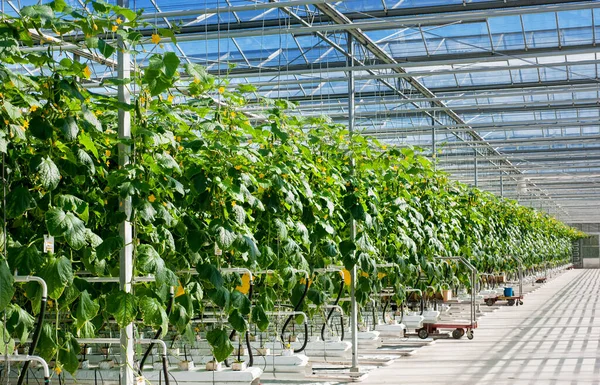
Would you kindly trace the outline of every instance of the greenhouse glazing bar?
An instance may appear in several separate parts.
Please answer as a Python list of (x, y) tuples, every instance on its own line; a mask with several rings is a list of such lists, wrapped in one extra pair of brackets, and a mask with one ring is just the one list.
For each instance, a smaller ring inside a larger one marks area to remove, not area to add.
[[(266, 36), (283, 34), (300, 35), (306, 35), (318, 32), (342, 32), (357, 29), (364, 31), (391, 29), (428, 25), (436, 25), (460, 22), (467, 22), (482, 21), (489, 17), (509, 16), (550, 12), (600, 8), (600, 3), (594, 2), (577, 3), (561, 5), (560, 8), (554, 5), (535, 6), (531, 7), (477, 12), (468, 11), (449, 14), (439, 14), (428, 16), (406, 16), (380, 21), (361, 21), (348, 24), (329, 24), (313, 25), (309, 27), (300, 27), (296, 26), (285, 28), (276, 27), (272, 28), (259, 28), (213, 32), (201, 34), (190, 33), (177, 36), (179, 42), (231, 38), (236, 38)], [(322, 2), (315, 6), (326, 4)], [(164, 41), (170, 42), (170, 38)], [(204, 26), (201, 31), (205, 31)]]
[(290, 0), (292, 1), (279, 2), (255, 3), (247, 5), (231, 6), (208, 9), (196, 9), (177, 11), (173, 11), (149, 13), (145, 13), (139, 17), (140, 19), (145, 20), (160, 18), (164, 18), (184, 16), (195, 16), (212, 14), (216, 14), (247, 11), (266, 10), (277, 8), (319, 4), (329, 2), (335, 2), (340, 0)]

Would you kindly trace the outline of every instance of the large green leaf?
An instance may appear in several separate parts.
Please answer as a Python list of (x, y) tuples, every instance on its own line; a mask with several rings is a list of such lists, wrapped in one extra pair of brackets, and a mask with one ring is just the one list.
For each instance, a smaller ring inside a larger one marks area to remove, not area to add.
[(54, 12), (50, 6), (46, 5), (36, 4), (38, 5), (27, 6), (23, 7), (20, 12), (22, 16), (26, 16), (32, 18), (38, 18), (44, 21), (48, 21), (54, 19)]
[[(11, 304), (7, 309), (7, 327), (8, 331), (14, 334), (21, 341), (26, 341), (34, 325), (35, 321), (34, 317), (29, 314), (29, 313), (19, 306), (15, 304)], [(0, 346), (2, 345), (0, 342)]]
[(209, 293), (210, 298), (215, 304), (223, 309), (227, 309), (229, 307), (230, 299), (230, 292), (224, 287), (222, 286), (214, 290), (211, 290)]
[(7, 196), (7, 214), (8, 218), (15, 218), (19, 217), (27, 211), (36, 207), (37, 206), (36, 202), (30, 193), (28, 189), (22, 186), (18, 186), (11, 190)]
[(14, 282), (14, 278), (10, 271), (8, 264), (4, 261), (0, 260), (0, 312), (4, 310), (12, 300), (15, 290), (13, 286)]
[(231, 297), (231, 306), (236, 309), (239, 309), (240, 313), (244, 315), (250, 314), (251, 306), (250, 301), (247, 296), (243, 294), (238, 290), (234, 290), (231, 294), (230, 299)]
[(161, 327), (164, 335), (168, 329), (168, 318), (163, 306), (156, 298), (145, 296), (139, 297), (139, 308), (142, 314), (143, 319), (146, 324), (155, 327)]
[(178, 66), (179, 68), (180, 60), (178, 56), (177, 56), (175, 52), (166, 52), (164, 55), (163, 61), (165, 68), (165, 75), (169, 78), (170, 78), (174, 77), (177, 72)]
[(165, 263), (153, 246), (144, 243), (137, 248), (137, 258), (141, 271), (154, 274), (157, 282), (160, 285), (166, 284), (172, 286), (177, 284), (177, 278), (173, 272), (165, 266)]
[(52, 236), (63, 236), (67, 242), (73, 249), (78, 250), (86, 245), (86, 231), (84, 222), (71, 212), (65, 212), (62, 210), (56, 208), (52, 208), (47, 211), (45, 216), (47, 229)]
[(217, 243), (220, 248), (226, 250), (230, 248), (233, 244), (237, 238), (237, 235), (233, 232), (221, 226), (217, 228)]
[(102, 126), (101, 122), (97, 119), (96, 115), (84, 104), (82, 109), (81, 116), (82, 119), (85, 127), (89, 129), (94, 130), (101, 132), (102, 132)]
[(76, 372), (79, 367), (78, 355), (81, 349), (75, 337), (70, 333), (66, 333), (65, 338), (60, 347), (58, 356), (58, 360), (62, 365), (65, 370), (72, 374)]
[(67, 140), (71, 141), (76, 139), (79, 132), (79, 128), (74, 118), (72, 117), (68, 117), (57, 122), (64, 136)]
[(248, 324), (246, 320), (243, 316), (238, 309), (234, 309), (231, 313), (228, 318), (228, 321), (235, 330), (241, 333), (245, 332), (248, 328)]
[(99, 39), (98, 44), (98, 48), (100, 52), (104, 57), (109, 58), (115, 52), (115, 48), (102, 39)]
[(65, 288), (68, 284), (72, 284), (74, 275), (73, 274), (72, 265), (70, 260), (64, 256), (57, 258), (51, 257), (48, 261), (46, 266), (43, 271), (42, 276), (46, 282), (48, 287), (48, 294), (51, 299), (59, 299)]
[(117, 291), (109, 296), (107, 299), (107, 304), (106, 311), (114, 317), (118, 325), (122, 328), (134, 321), (137, 314), (137, 299), (133, 294), (122, 291)]
[(226, 359), (233, 352), (234, 348), (229, 338), (227, 331), (223, 328), (214, 328), (208, 332), (206, 336), (207, 340), (212, 347), (212, 351), (216, 361), (220, 362)]
[(223, 277), (221, 273), (217, 268), (217, 267), (211, 264), (207, 263), (205, 264), (201, 264), (196, 267), (198, 274), (199, 278), (207, 281), (211, 283), (215, 288), (219, 288), (223, 286), (224, 281)]
[(54, 190), (58, 186), (61, 177), (60, 172), (58, 168), (54, 162), (48, 157), (44, 157), (46, 158), (42, 158), (36, 168), (42, 186), (48, 190)]
[(79, 299), (79, 303), (77, 307), (75, 315), (77, 328), (80, 329), (85, 322), (93, 319), (97, 314), (100, 308), (97, 302), (93, 300), (87, 290), (84, 290), (81, 294)]
[(89, 218), (89, 207), (88, 203), (81, 199), (75, 196), (68, 194), (60, 194), (55, 197), (55, 203), (57, 207), (66, 211), (72, 211), (76, 213), (83, 221), (87, 222)]
[(105, 239), (96, 249), (96, 254), (97, 258), (102, 260), (110, 257), (121, 249), (122, 249), (124, 245), (122, 237), (116, 236), (114, 237), (110, 237)]
[(263, 331), (267, 330), (267, 329), (269, 325), (269, 319), (261, 304), (256, 304), (252, 309), (252, 323), (256, 325), (259, 329), (259, 330)]
[(3, 323), (0, 323), (0, 354), (5, 355), (12, 355), (14, 351), (15, 347), (15, 341), (11, 337), (9, 333), (5, 328)]
[(43, 323), (42, 329), (40, 334), (40, 338), (37, 349), (36, 348), (36, 353), (49, 362), (56, 354), (57, 347), (55, 339), (56, 331), (54, 327), (48, 323)]

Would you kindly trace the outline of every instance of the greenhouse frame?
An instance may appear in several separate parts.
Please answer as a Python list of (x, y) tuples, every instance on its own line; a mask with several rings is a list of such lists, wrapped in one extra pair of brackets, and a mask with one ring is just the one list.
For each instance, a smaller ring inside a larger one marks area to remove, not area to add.
[[(600, 265), (600, 119), (597, 35), (600, 31), (600, 1), (569, 0), (207, 0), (196, 2), (177, 0), (2, 0), (0, 38), (0, 144), (2, 185), (0, 243), (0, 382), (20, 385), (39, 382), (130, 385), (136, 383), (219, 384), (432, 383), (437, 359), (446, 383), (548, 383), (553, 380), (594, 381), (597, 361), (574, 349), (558, 350), (562, 337), (576, 344), (597, 332), (589, 307)], [(522, 370), (509, 380), (497, 374), (508, 367), (502, 354), (483, 360), (505, 338), (501, 353), (517, 353)], [(520, 343), (527, 347), (552, 346), (534, 371), (535, 355), (521, 357)], [(462, 365), (449, 358), (483, 335), (481, 347), (465, 348), (467, 359)], [(549, 327), (556, 336), (501, 330), (502, 318), (513, 331)], [(584, 332), (565, 319), (568, 313), (591, 328)], [(578, 359), (575, 373), (559, 360)], [(574, 297), (573, 304), (551, 300)], [(420, 349), (415, 366), (407, 364)]]

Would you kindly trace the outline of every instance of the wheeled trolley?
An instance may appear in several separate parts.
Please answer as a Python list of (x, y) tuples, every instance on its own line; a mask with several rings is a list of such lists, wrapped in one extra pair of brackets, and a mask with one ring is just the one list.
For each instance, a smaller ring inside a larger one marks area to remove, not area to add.
[(492, 306), (498, 301), (507, 301), (507, 305), (510, 306), (514, 306), (516, 303), (516, 306), (523, 305), (523, 299), (524, 297), (522, 295), (518, 296), (509, 296), (499, 295), (501, 296), (493, 297), (488, 297), (485, 301), (485, 302), (488, 306)]
[(417, 329), (418, 338), (425, 339), (431, 336), (437, 336), (441, 335), (440, 329), (452, 329), (452, 337), (455, 339), (460, 339), (466, 334), (467, 338), (471, 341), (474, 337), (473, 329), (477, 328), (477, 322), (465, 323), (455, 323), (449, 322), (447, 323), (441, 322), (437, 323), (424, 323), (422, 328)]

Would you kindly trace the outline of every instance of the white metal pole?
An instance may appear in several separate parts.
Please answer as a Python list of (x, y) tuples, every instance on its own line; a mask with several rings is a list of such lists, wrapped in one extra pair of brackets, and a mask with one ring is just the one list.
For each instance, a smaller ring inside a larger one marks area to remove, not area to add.
[[(356, 263), (350, 271), (351, 281), (351, 287), (350, 291), (351, 303), (351, 309), (350, 318), (352, 345), (352, 363), (351, 372), (359, 372), (358, 363), (358, 307), (356, 301), (356, 284), (357, 270)], [(355, 94), (354, 71), (348, 71), (348, 107), (349, 119), (348, 123), (349, 135), (352, 136), (354, 131)], [(353, 56), (354, 52), (353, 47), (352, 35), (349, 33), (347, 34), (348, 54), (347, 60), (349, 68), (353, 66)], [(350, 238), (354, 241), (356, 237), (356, 224), (354, 219), (350, 220)], [(354, 160), (352, 160), (352, 165), (354, 165)]]
[[(126, 217), (120, 226), (120, 236), (122, 237), (124, 246), (120, 251), (120, 289), (128, 293), (132, 292), (133, 268), (133, 255), (131, 213), (131, 197), (120, 198), (119, 207), (120, 211), (125, 213)], [(134, 385), (134, 327), (131, 323), (120, 330), (121, 360), (120, 385)], [(119, 34), (117, 64), (118, 80), (129, 79), (131, 74), (129, 47)], [(120, 139), (131, 139), (131, 117), (129, 111), (118, 109), (118, 133)], [(131, 146), (121, 143), (118, 148), (119, 166), (123, 167), (130, 163)], [(118, 100), (129, 105), (131, 97), (130, 89), (128, 84), (119, 84), (118, 89)], [(129, 0), (117, 0), (117, 6), (129, 8)]]

